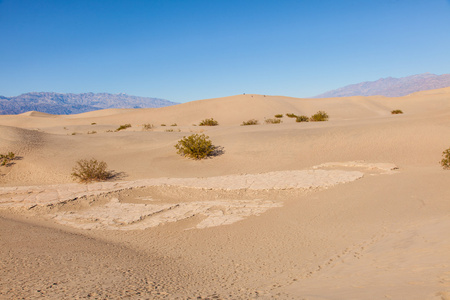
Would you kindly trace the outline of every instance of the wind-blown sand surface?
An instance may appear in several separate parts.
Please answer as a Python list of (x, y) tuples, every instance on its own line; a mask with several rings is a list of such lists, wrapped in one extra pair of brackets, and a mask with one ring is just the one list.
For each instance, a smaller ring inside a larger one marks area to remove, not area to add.
[[(19, 157), (11, 167), (0, 167), (0, 297), (33, 299), (43, 297), (54, 299), (90, 298), (173, 299), (254, 299), (450, 299), (450, 171), (443, 170), (439, 164), (442, 151), (450, 146), (450, 92), (448, 88), (396, 98), (366, 97), (306, 99), (258, 95), (244, 95), (199, 101), (158, 109), (105, 110), (70, 116), (56, 116), (34, 112), (13, 116), (0, 116), (0, 153), (14, 151)], [(223, 153), (210, 159), (195, 161), (177, 155), (174, 146), (182, 136), (200, 132), (207, 134)], [(110, 181), (85, 185), (73, 182), (70, 173), (77, 160), (92, 157), (105, 161), (116, 176)], [(298, 123), (284, 115), (282, 124), (265, 125), (264, 120), (278, 114), (310, 115), (323, 109), (331, 116), (328, 122)], [(202, 127), (193, 125), (210, 116), (219, 121), (219, 127)], [(248, 119), (259, 119), (261, 126), (239, 126)], [(133, 127), (119, 132), (113, 131), (126, 122)], [(156, 125), (151, 131), (142, 131), (142, 124)], [(404, 115), (390, 115), (392, 109), (402, 109)]]

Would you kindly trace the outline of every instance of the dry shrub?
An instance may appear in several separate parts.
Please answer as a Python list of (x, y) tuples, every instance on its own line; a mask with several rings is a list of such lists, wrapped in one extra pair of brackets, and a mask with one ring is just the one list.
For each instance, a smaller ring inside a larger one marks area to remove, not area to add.
[(107, 164), (102, 161), (98, 161), (95, 159), (85, 160), (87, 159), (83, 159), (76, 162), (76, 166), (73, 169), (71, 174), (74, 179), (82, 182), (101, 181), (106, 180), (112, 177), (112, 173), (107, 170)]
[(443, 159), (440, 162), (441, 166), (445, 169), (450, 169), (450, 148), (449, 148), (442, 152)]
[(8, 154), (0, 154), (0, 161), (1, 166), (7, 166), (10, 162), (16, 158), (15, 153), (11, 152), (6, 153)]
[(153, 124), (147, 123), (148, 124), (143, 124), (142, 126), (142, 130), (147, 131), (152, 130), (154, 128)]
[(219, 125), (217, 121), (212, 118), (208, 119), (206, 119), (202, 120), (199, 124), (199, 126), (215, 126)]
[(174, 147), (178, 150), (177, 153), (184, 156), (198, 160), (206, 158), (214, 153), (214, 151), (216, 148), (209, 139), (209, 137), (204, 134), (191, 134), (193, 135), (183, 137)]
[(286, 116), (290, 118), (297, 118), (298, 116), (292, 113), (287, 113)]
[(277, 114), (273, 117), (278, 118), (282, 118), (283, 116), (283, 114)]
[(258, 120), (254, 119), (250, 119), (252, 120), (244, 121), (243, 122), (241, 125), (241, 126), (254, 125), (258, 125)]
[(125, 125), (121, 125), (116, 129), (116, 133), (118, 131), (124, 130), (128, 128), (132, 127), (131, 124), (123, 124)]
[(392, 109), (391, 114), (403, 114), (402, 110), (396, 109), (398, 110), (393, 110)]
[(274, 118), (276, 119), (266, 119), (265, 122), (267, 124), (277, 124), (281, 123), (281, 119), (280, 119)]
[(318, 111), (318, 112), (310, 117), (310, 121), (314, 122), (327, 121), (329, 117), (327, 113), (323, 111)]
[(297, 116), (296, 118), (296, 122), (309, 122), (309, 118), (307, 116), (301, 115), (302, 116)]

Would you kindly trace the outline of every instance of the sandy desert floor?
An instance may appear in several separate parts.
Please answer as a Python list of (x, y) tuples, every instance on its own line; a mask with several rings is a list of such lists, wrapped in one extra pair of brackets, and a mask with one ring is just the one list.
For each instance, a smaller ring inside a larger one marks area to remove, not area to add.
[[(450, 146), (450, 87), (397, 98), (363, 97), (320, 99), (298, 99), (278, 96), (246, 95), (204, 100), (158, 109), (103, 110), (78, 115), (56, 116), (35, 112), (14, 116), (0, 116), (0, 153), (13, 151), (18, 157), (10, 167), (0, 166), (0, 299), (72, 299), (77, 298), (112, 299), (450, 299), (450, 172), (439, 165), (442, 152)], [(224, 152), (206, 160), (196, 161), (179, 156), (174, 146), (179, 139), (193, 133), (205, 133)], [(106, 162), (117, 176), (106, 182), (83, 184), (74, 182), (70, 175), (77, 160), (92, 157)], [(297, 123), (284, 115), (281, 124), (265, 124), (264, 120), (280, 114), (312, 115), (321, 109), (331, 115), (328, 122)], [(202, 120), (213, 117), (220, 124), (214, 127), (194, 126)], [(258, 119), (261, 125), (239, 126), (248, 119)], [(128, 122), (133, 127), (117, 132), (113, 130)], [(401, 109), (405, 114), (391, 115), (392, 109)], [(143, 124), (154, 124), (153, 130), (143, 130)]]

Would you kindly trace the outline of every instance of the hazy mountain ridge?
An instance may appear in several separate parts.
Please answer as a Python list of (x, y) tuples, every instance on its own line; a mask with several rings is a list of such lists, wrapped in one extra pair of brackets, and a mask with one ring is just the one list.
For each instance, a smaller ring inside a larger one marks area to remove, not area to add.
[(167, 100), (157, 98), (141, 97), (124, 94), (94, 93), (87, 93), (77, 94), (69, 93), (65, 94), (50, 92), (32, 92), (13, 97), (8, 97), (0, 96), (0, 114), (18, 114), (30, 111), (36, 111), (53, 114), (74, 114), (103, 109), (114, 108), (154, 108), (168, 106), (178, 104)]
[(450, 74), (437, 75), (428, 73), (399, 78), (387, 77), (375, 81), (363, 82), (346, 86), (338, 89), (332, 90), (316, 96), (313, 98), (327, 98), (338, 97), (361, 96), (371, 96), (380, 95), (390, 97), (395, 97), (404, 96), (415, 92), (443, 88), (450, 86)]

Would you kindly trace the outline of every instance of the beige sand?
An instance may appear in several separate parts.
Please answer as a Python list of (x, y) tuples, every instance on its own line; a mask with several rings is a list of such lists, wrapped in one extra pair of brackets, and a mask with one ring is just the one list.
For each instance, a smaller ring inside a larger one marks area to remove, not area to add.
[[(0, 152), (14, 151), (19, 157), (11, 167), (0, 167), (1, 298), (45, 298), (53, 299), (92, 298), (170, 299), (203, 298), (242, 299), (252, 298), (271, 299), (450, 299), (450, 173), (439, 166), (442, 151), (450, 146), (450, 92), (448, 88), (396, 98), (362, 97), (323, 99), (298, 99), (278, 96), (246, 95), (198, 101), (160, 109), (106, 110), (70, 116), (55, 116), (33, 112), (15, 116), (0, 116)], [(223, 147), (223, 154), (203, 161), (193, 161), (177, 155), (174, 146), (178, 139), (194, 132), (205, 132), (216, 145)], [(106, 161), (117, 176), (111, 181), (86, 185), (73, 182), (70, 173), (77, 160), (91, 157)], [(281, 112), (310, 115), (319, 110), (328, 111), (331, 121), (316, 123), (298, 123), (284, 115), (282, 124), (266, 125), (263, 120)], [(210, 116), (219, 121), (218, 127), (202, 127), (192, 125)], [(239, 126), (248, 119), (258, 119), (262, 125)], [(110, 132), (127, 122), (133, 127), (119, 132)], [(146, 122), (157, 126), (151, 131), (141, 130)], [(403, 109), (404, 115), (390, 115), (392, 109)]]

